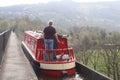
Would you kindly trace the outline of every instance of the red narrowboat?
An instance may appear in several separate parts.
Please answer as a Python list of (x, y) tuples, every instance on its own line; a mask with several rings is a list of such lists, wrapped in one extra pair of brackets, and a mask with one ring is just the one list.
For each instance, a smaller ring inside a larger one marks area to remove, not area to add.
[[(58, 77), (66, 75), (68, 76), (72, 76), (75, 72), (76, 68), (75, 70), (75, 58), (72, 47), (68, 47), (67, 39), (65, 35), (58, 35), (59, 37), (59, 39), (61, 43), (56, 43), (58, 42), (54, 43), (57, 44), (56, 48), (52, 50), (46, 50), (45, 47), (44, 43), (43, 34), (42, 32), (30, 31), (25, 31), (24, 36), (24, 41), (22, 41), (22, 47), (26, 50), (28, 54), (26, 55), (30, 57), (30, 62), (36, 66), (38, 66), (39, 69), (40, 67), (40, 72), (45, 75), (51, 76), (55, 76)], [(52, 62), (50, 59), (50, 54), (53, 53), (55, 54), (54, 60)], [(49, 57), (47, 58), (49, 59), (45, 60), (45, 53), (47, 52)]]

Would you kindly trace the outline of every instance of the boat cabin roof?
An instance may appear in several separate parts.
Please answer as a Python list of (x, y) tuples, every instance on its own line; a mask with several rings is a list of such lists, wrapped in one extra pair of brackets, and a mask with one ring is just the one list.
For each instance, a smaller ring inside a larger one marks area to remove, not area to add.
[(35, 39), (39, 39), (43, 37), (43, 32), (42, 31), (36, 32), (38, 31), (25, 31), (26, 34), (31, 35), (31, 36), (37, 38)]
[[(44, 34), (43, 36), (43, 31), (25, 31), (25, 34), (29, 35), (37, 39), (43, 38)], [(64, 35), (58, 34), (58, 36), (64, 38), (68, 37), (68, 35)]]

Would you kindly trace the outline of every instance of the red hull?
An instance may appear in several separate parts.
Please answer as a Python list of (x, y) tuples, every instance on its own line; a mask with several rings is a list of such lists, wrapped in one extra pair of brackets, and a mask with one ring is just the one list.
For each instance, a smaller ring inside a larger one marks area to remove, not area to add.
[(74, 75), (76, 70), (75, 68), (71, 68), (73, 69), (65, 70), (47, 70), (41, 69), (41, 72), (43, 75), (56, 77), (61, 77), (65, 75), (70, 76)]

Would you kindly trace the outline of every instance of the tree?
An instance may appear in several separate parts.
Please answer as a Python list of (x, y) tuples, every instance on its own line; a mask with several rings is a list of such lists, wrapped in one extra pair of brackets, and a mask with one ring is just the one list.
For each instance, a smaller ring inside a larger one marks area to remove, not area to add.
[(120, 59), (120, 45), (112, 44), (107, 44), (103, 46), (103, 48), (105, 52), (104, 54), (103, 52), (104, 62), (105, 60), (105, 65), (107, 70), (107, 74), (109, 77), (113, 77), (114, 80), (120, 80), (120, 76), (119, 78), (120, 74), (120, 71), (119, 73), (120, 69), (120, 61), (119, 63)]

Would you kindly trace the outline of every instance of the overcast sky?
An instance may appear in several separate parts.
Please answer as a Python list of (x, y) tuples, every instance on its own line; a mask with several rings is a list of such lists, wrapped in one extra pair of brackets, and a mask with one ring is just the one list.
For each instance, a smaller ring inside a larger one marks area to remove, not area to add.
[[(53, 1), (62, 1), (60, 0), (1, 0), (0, 2), (0, 6), (4, 6), (2, 7), (7, 6), (15, 5), (22, 4), (28, 4), (41, 3), (45, 3)], [(74, 0), (72, 1), (81, 2), (94, 2), (107, 1), (118, 1), (116, 0)]]

